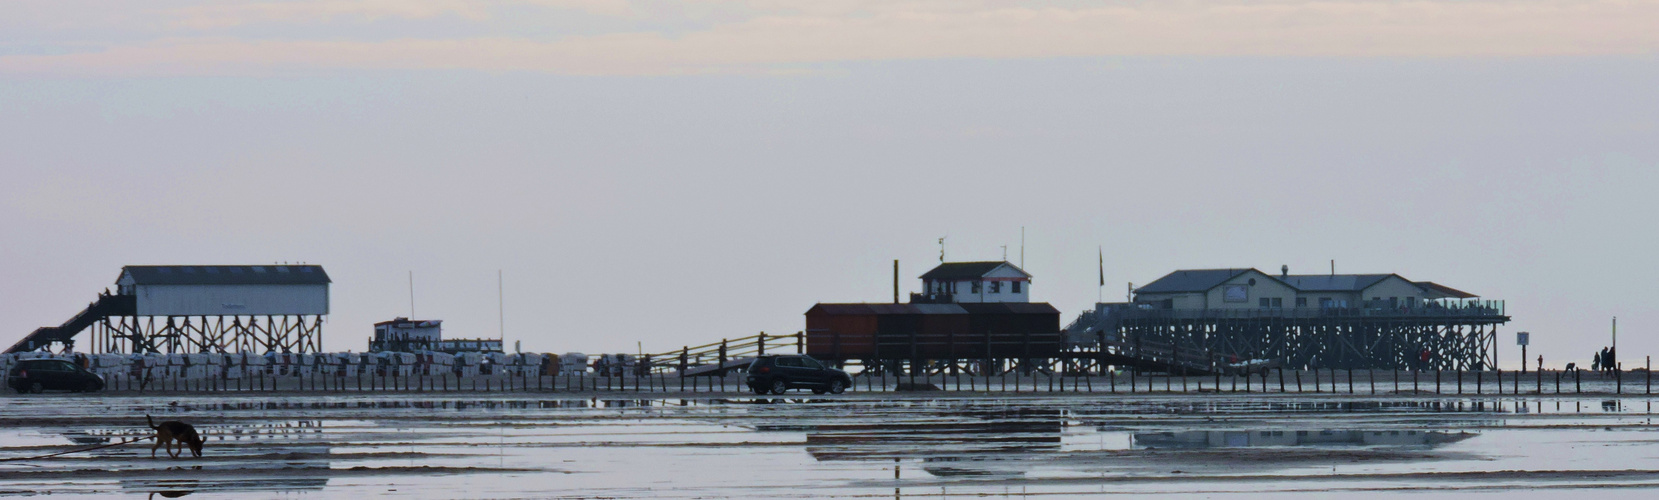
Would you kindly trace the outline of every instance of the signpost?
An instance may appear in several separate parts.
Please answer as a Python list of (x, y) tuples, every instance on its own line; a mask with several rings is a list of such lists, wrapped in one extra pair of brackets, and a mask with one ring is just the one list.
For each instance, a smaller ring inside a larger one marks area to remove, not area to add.
[(1527, 358), (1526, 349), (1529, 343), (1530, 332), (1517, 332), (1517, 345), (1521, 346), (1522, 358), (1522, 364), (1521, 373), (1525, 373), (1527, 369)]

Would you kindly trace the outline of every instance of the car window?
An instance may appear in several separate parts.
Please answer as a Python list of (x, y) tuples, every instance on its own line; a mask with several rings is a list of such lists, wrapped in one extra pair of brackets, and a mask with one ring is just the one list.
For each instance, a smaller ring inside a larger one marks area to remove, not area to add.
[(65, 361), (60, 361), (56, 363), (57, 367), (56, 368), (61, 371), (75, 371), (75, 366)]
[(782, 367), (798, 367), (802, 366), (801, 362), (798, 358), (786, 357), (776, 358), (776, 365)]
[(807, 368), (818, 369), (823, 367), (817, 360), (810, 358), (804, 357), (799, 359), (802, 366)]

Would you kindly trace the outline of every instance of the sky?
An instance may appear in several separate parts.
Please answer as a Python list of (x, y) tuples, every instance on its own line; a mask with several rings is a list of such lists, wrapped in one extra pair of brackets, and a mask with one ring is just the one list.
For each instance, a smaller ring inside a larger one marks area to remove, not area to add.
[[(1532, 331), (1532, 352), (1551, 364), (1588, 361), (1618, 316), (1622, 360), (1659, 353), (1655, 220), (1659, 203), (1659, 1), (1205, 1), (1129, 2), (578, 0), (335, 0), (268, 2), (20, 0), (0, 6), (0, 344), (68, 319), (114, 281), (123, 264), (322, 264), (334, 280), (324, 348), (363, 350), (374, 322), (411, 314), (410, 273), (416, 317), (445, 320), (446, 337), (504, 337), (531, 352), (660, 352), (728, 337), (800, 331), (814, 302), (890, 301), (892, 260), (899, 259), (906, 292), (939, 260), (941, 237), (947, 261), (1009, 259), (1034, 274), (1033, 298), (1059, 307), (1065, 323), (1092, 304), (1181, 268), (1254, 267), (1265, 271), (1383, 273), (1436, 282), (1505, 302), (1513, 321), (1499, 330), (1502, 366), (1519, 365), (1513, 332)], [(1097, 286), (1098, 255), (1104, 255), (1106, 287)]]

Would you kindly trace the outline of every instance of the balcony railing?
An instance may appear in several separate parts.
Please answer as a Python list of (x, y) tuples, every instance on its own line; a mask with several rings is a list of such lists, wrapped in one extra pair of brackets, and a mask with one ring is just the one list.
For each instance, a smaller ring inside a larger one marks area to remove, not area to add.
[(1468, 318), (1507, 319), (1504, 302), (1500, 300), (1484, 300), (1460, 302), (1434, 302), (1411, 304), (1400, 304), (1387, 301), (1368, 301), (1359, 307), (1271, 307), (1220, 309), (1159, 309), (1147, 304), (1120, 305), (1109, 313), (1121, 319), (1220, 319), (1243, 318)]

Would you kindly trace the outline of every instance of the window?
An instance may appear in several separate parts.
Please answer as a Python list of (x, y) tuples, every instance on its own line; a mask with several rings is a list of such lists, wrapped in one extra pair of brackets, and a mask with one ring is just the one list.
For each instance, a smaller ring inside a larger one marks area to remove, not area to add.
[(990, 288), (990, 293), (1000, 293), (1001, 289), (1001, 282), (997, 281), (992, 281)]
[(976, 294), (982, 292), (982, 282), (975, 281), (971, 283), (971, 292)]
[(1331, 308), (1333, 305), (1333, 300), (1329, 297), (1320, 297), (1319, 300), (1319, 308)]
[(822, 365), (814, 359), (805, 357), (801, 357), (803, 358), (798, 358), (802, 366), (807, 368), (816, 369), (822, 368)]
[(1389, 304), (1390, 308), (1396, 308), (1399, 306), (1398, 297), (1389, 297)]
[(1309, 304), (1306, 297), (1298, 297), (1295, 301), (1295, 307), (1305, 307)]
[(1021, 293), (1021, 281), (1015, 281), (1011, 283), (1012, 289), (1012, 293)]
[(787, 357), (781, 357), (776, 359), (775, 366), (786, 367), (801, 367), (803, 364), (799, 358)]
[(1283, 298), (1272, 298), (1272, 307), (1277, 308), (1283, 308)]
[(1259, 298), (1259, 307), (1266, 308), (1270, 307), (1271, 302), (1269, 298)]
[(1248, 286), (1244, 285), (1224, 285), (1223, 292), (1223, 301), (1233, 303), (1244, 303), (1248, 302)]

